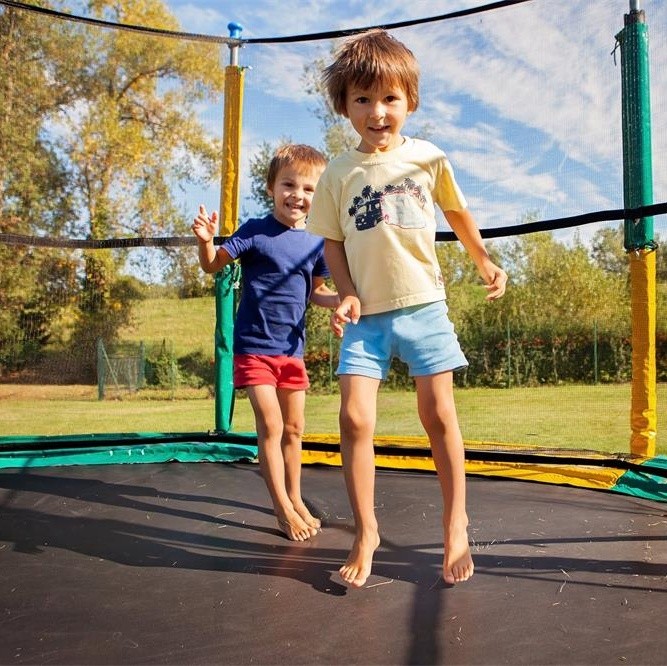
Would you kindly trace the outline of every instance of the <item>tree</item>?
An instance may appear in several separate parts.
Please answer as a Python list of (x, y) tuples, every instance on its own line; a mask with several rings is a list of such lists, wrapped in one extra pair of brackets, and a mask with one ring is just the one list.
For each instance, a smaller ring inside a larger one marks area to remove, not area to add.
[[(103, 238), (120, 231), (145, 232), (168, 231), (178, 219), (171, 186), (204, 179), (218, 173), (219, 142), (209, 138), (197, 118), (195, 105), (222, 90), (224, 77), (217, 48), (204, 48), (179, 40), (148, 36), (143, 38), (121, 30), (98, 30), (87, 35), (88, 49), (97, 55), (88, 64), (88, 85), (76, 108), (70, 107), (63, 123), (70, 134), (65, 148), (72, 167), (91, 238)], [(177, 30), (178, 26), (159, 0), (125, 3), (97, 0), (90, 7), (96, 15), (115, 22), (149, 25), (159, 29)]]
[(623, 226), (621, 225), (615, 229), (609, 228), (602, 228), (595, 232), (591, 243), (593, 259), (598, 266), (607, 273), (618, 275), (621, 274), (628, 274), (628, 259), (623, 245), (624, 241)]
[(66, 168), (56, 142), (44, 130), (45, 125), (61, 110), (75, 101), (81, 88), (80, 55), (85, 51), (75, 35), (61, 22), (48, 31), (43, 30), (44, 22), (32, 13), (5, 7), (0, 16), (0, 223), (2, 227), (16, 224), (8, 221), (15, 218), (21, 233), (56, 233), (64, 228), (73, 216), (70, 187)]
[(257, 151), (250, 159), (251, 196), (254, 202), (258, 207), (261, 214), (269, 214), (273, 209), (273, 200), (267, 190), (267, 179), (270, 162), (275, 152), (279, 146), (292, 141), (288, 138), (283, 138), (276, 145), (266, 141), (261, 142)]
[[(209, 137), (197, 118), (195, 104), (222, 90), (224, 79), (218, 48), (202, 47), (184, 41), (150, 36), (143, 37), (121, 30), (87, 30), (87, 50), (95, 55), (87, 64), (87, 85), (76, 106), (68, 108), (62, 120), (67, 139), (63, 148), (68, 158), (81, 207), (80, 223), (92, 239), (112, 238), (122, 234), (156, 235), (182, 232), (187, 226), (174, 199), (174, 186), (205, 179), (219, 172), (220, 142)], [(123, 253), (98, 250), (85, 254), (85, 294), (76, 335), (90, 347), (98, 336), (113, 340), (116, 329), (129, 317), (129, 302), (114, 297), (114, 283), (125, 258)], [(90, 7), (94, 15), (118, 23), (149, 25), (158, 29), (177, 30), (179, 26), (160, 0), (118, 3), (107, 0), (95, 0)]]
[[(3, 7), (0, 24), (0, 231), (55, 235), (82, 235), (96, 240), (131, 234), (178, 234), (188, 228), (174, 195), (187, 184), (219, 176), (220, 141), (211, 138), (197, 118), (197, 105), (220, 93), (225, 81), (218, 47), (202, 46), (176, 39), (150, 36), (43, 18), (26, 11)], [(100, 250), (85, 253), (83, 269), (78, 272), (84, 293), (80, 305), (76, 336), (89, 341), (100, 331), (111, 335), (128, 314), (127, 290), (114, 288), (126, 257), (124, 252)], [(146, 25), (174, 31), (179, 27), (160, 0), (124, 1), (94, 0), (90, 5), (91, 15), (115, 22)], [(19, 252), (5, 274), (14, 279), (25, 276), (28, 269), (39, 275), (38, 252), (28, 252), (30, 263)], [(33, 278), (14, 304), (18, 309), (31, 298), (30, 290), (44, 286)]]
[[(570, 246), (560, 243), (549, 232), (518, 237), (509, 247), (507, 265), (511, 266), (512, 289), (508, 291), (508, 306), (512, 308), (511, 328), (514, 336), (539, 344), (544, 353), (542, 369), (538, 371), (538, 381), (558, 381), (563, 373), (570, 378), (584, 378), (591, 358), (575, 359), (574, 347), (579, 354), (583, 348), (579, 341), (592, 340), (595, 326), (601, 338), (608, 341), (616, 357), (615, 366), (607, 371), (610, 376), (620, 370), (620, 355), (629, 331), (629, 297), (626, 274), (613, 274), (601, 269), (591, 257), (591, 251), (578, 239)], [(561, 366), (570, 368), (567, 373), (561, 372)]]
[[(82, 88), (80, 57), (85, 51), (70, 27), (63, 22), (56, 22), (51, 30), (43, 30), (44, 21), (31, 13), (6, 6), (0, 14), (0, 233), (54, 235), (66, 230), (74, 219), (73, 192), (66, 164), (57, 141), (43, 129), (67, 105), (73, 103)], [(0, 371), (20, 367), (26, 358), (33, 357), (50, 338), (50, 323), (69, 302), (76, 286), (73, 261), (57, 251), (5, 245), (0, 248), (0, 350)]]
[[(304, 68), (302, 76), (306, 93), (312, 96), (315, 100), (314, 115), (320, 122), (322, 129), (324, 145), (324, 152), (329, 160), (354, 147), (358, 144), (358, 138), (347, 119), (342, 117), (334, 111), (322, 81), (322, 74), (326, 64), (323, 58), (318, 58)], [(330, 52), (333, 53), (333, 45)]]

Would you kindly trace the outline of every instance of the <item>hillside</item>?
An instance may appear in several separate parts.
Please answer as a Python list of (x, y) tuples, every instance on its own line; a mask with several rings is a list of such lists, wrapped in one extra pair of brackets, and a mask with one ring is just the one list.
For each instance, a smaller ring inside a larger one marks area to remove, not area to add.
[(142, 341), (148, 346), (159, 344), (165, 341), (177, 358), (198, 351), (213, 355), (215, 318), (215, 298), (212, 296), (187, 299), (165, 298), (154, 298), (138, 302), (134, 308), (132, 325), (120, 330), (120, 342), (138, 344)]

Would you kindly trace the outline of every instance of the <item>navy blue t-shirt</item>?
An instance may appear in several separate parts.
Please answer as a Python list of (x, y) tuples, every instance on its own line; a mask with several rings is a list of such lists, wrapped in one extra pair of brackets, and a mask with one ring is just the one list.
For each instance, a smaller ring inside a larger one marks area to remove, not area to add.
[(310, 234), (304, 229), (292, 229), (278, 222), (271, 214), (264, 218), (247, 220), (222, 246), (232, 257), (240, 260), (242, 275), (242, 290), (235, 322), (234, 335), (234, 354), (257, 354), (271, 356), (303, 356), (305, 337), (305, 312), (312, 288), (313, 276), (324, 277), (329, 275), (323, 256), (323, 238)]

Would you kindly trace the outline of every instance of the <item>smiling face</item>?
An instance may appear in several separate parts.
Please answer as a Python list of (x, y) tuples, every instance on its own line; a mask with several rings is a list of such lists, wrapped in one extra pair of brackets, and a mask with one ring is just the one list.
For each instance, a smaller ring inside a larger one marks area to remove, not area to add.
[(278, 171), (272, 186), (266, 188), (274, 203), (273, 215), (280, 222), (288, 227), (299, 228), (305, 226), (306, 218), (309, 212), (316, 185), (322, 173), (324, 166), (319, 166), (293, 163), (282, 166)]
[(382, 82), (371, 88), (363, 88), (356, 84), (350, 85), (346, 93), (346, 115), (349, 119), (354, 129), (360, 135), (360, 143), (357, 149), (365, 153), (383, 152), (392, 150), (402, 144), (403, 140), (401, 131), (406, 120), (411, 111), (406, 93), (399, 84)]

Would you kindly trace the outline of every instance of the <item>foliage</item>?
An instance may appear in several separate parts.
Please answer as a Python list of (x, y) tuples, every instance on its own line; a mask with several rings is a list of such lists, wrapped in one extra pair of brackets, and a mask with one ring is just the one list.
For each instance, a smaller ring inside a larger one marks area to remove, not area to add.
[[(0, 22), (0, 231), (37, 235), (63, 235), (103, 239), (127, 235), (175, 235), (188, 229), (174, 198), (180, 188), (219, 175), (220, 142), (209, 136), (197, 117), (198, 106), (223, 90), (224, 76), (217, 47), (203, 49), (191, 42), (95, 28), (65, 21), (45, 21), (41, 16), (11, 8), (2, 8)], [(48, 330), (72, 303), (49, 309), (35, 290), (37, 284), (45, 293), (58, 288), (60, 278), (46, 252), (3, 248), (3, 282), (11, 282), (15, 287), (2, 291), (3, 316), (10, 324), (0, 337), (13, 347), (12, 356), (18, 363), (45, 346), (53, 334)], [(72, 343), (74, 351), (86, 355), (83, 342), (93, 340), (95, 333), (113, 340), (119, 326), (128, 320), (131, 298), (117, 282), (128, 253), (107, 250), (84, 253), (84, 265), (75, 268), (82, 291)], [(179, 26), (160, 0), (123, 1), (95, 0), (88, 5), (93, 16), (118, 23), (141, 24), (176, 32)], [(203, 293), (210, 283), (195, 279), (196, 255), (190, 250), (165, 251), (164, 262), (187, 295)], [(42, 330), (23, 346), (21, 330), (28, 326)], [(8, 364), (3, 350), (0, 369)]]
[[(129, 235), (185, 234), (189, 227), (173, 198), (180, 188), (219, 175), (220, 142), (211, 138), (197, 119), (197, 106), (223, 90), (223, 75), (217, 48), (202, 48), (185, 41), (96, 29), (65, 21), (46, 21), (34, 14), (5, 6), (0, 14), (0, 232), (45, 235), (77, 235), (96, 239)], [(596, 231), (589, 248), (576, 239), (569, 246), (548, 233), (517, 237), (502, 245), (488, 245), (494, 257), (511, 274), (509, 292), (500, 303), (488, 304), (475, 269), (459, 242), (439, 244), (438, 255), (446, 281), (449, 309), (471, 367), (457, 381), (470, 385), (500, 386), (595, 381), (627, 380), (630, 371), (629, 288), (622, 226)], [(128, 251), (96, 250), (80, 254), (2, 244), (0, 256), (0, 374), (36, 365), (47, 351), (67, 352), (73, 373), (86, 382), (95, 376), (92, 362), (97, 336), (111, 344), (129, 336), (133, 324), (149, 307), (146, 285), (121, 275), (128, 262)], [(212, 303), (204, 304), (208, 318), (192, 317), (201, 296), (212, 293), (213, 279), (200, 271), (192, 248), (173, 248), (141, 255), (148, 264), (161, 251), (160, 271), (165, 270), (172, 294), (193, 300), (185, 305), (174, 297), (152, 316), (149, 340), (176, 339), (175, 345), (151, 356), (157, 383), (174, 380), (198, 386), (212, 383)], [(333, 112), (321, 86), (322, 59), (305, 68), (302, 79), (322, 128), (323, 152), (332, 158), (357, 143), (348, 121)], [(328, 332), (328, 311), (309, 307), (307, 359), (314, 387), (326, 391), (334, 390), (338, 343)], [(178, 30), (177, 23), (159, 0), (92, 0), (91, 15), (108, 20)], [(660, 246), (657, 254), (659, 378), (667, 377), (667, 259)], [(265, 185), (269, 160), (277, 146), (263, 142), (249, 164), (253, 200), (266, 212), (273, 207)], [(403, 367), (395, 363), (387, 384), (401, 388), (412, 385)]]
[(30, 233), (38, 229), (52, 234), (64, 229), (73, 218), (72, 193), (65, 164), (58, 150), (57, 140), (43, 131), (45, 124), (53, 120), (67, 106), (74, 103), (82, 87), (81, 56), (84, 52), (81, 39), (75, 35), (71, 25), (60, 22), (53, 30), (43, 31), (43, 22), (34, 14), (7, 7), (0, 14), (0, 219), (2, 230), (7, 231), (6, 227), (16, 225), (20, 233)]
[(520, 385), (594, 380), (593, 354), (594, 336), (598, 337), (598, 352), (609, 362), (600, 369), (605, 379), (614, 380), (627, 379), (627, 361), (629, 297), (627, 283), (623, 275), (607, 273), (596, 265), (583, 245), (577, 241), (570, 247), (556, 241), (552, 235), (544, 233), (517, 237), (504, 248), (500, 263), (507, 267), (511, 280), (507, 294), (500, 302), (490, 305), (480, 298), (461, 313), (454, 311), (453, 315), (462, 343), (471, 363), (466, 379), (482, 385)]
[[(90, 49), (99, 55), (88, 63), (88, 84), (77, 114), (63, 119), (65, 127), (77, 133), (79, 138), (66, 146), (93, 236), (99, 231), (103, 233), (131, 230), (143, 234), (155, 235), (156, 220), (161, 230), (168, 232), (179, 219), (173, 200), (173, 184), (197, 181), (217, 173), (220, 142), (209, 139), (196, 117), (196, 104), (209, 98), (224, 87), (218, 49), (203, 49), (189, 42), (152, 37), (141, 37), (119, 30), (93, 32), (87, 30)], [(124, 3), (95, 0), (91, 8), (96, 16), (120, 23), (143, 24), (166, 30), (178, 30), (178, 24), (159, 0)]]
[(251, 183), (251, 195), (253, 200), (259, 211), (259, 215), (270, 213), (273, 209), (273, 198), (268, 194), (267, 187), (267, 179), (270, 162), (276, 150), (280, 145), (291, 142), (289, 138), (284, 138), (275, 145), (266, 141), (261, 142), (257, 151), (250, 159), (249, 168)]
[(188, 387), (198, 389), (207, 386), (209, 395), (213, 395), (213, 387), (215, 383), (215, 371), (213, 359), (213, 355), (198, 349), (180, 357), (177, 356), (172, 345), (165, 339), (161, 344), (151, 346), (146, 355), (146, 364), (145, 371), (147, 387), (174, 390), (180, 387)]
[[(476, 270), (460, 243), (440, 243), (437, 251), (447, 286), (449, 312), (470, 365), (466, 371), (455, 376), (460, 385), (497, 387), (554, 384), (565, 382), (616, 382), (629, 380), (631, 370), (629, 294), (625, 273), (608, 273), (579, 241), (570, 246), (559, 242), (549, 233), (533, 235), (519, 236), (504, 246), (489, 245), (489, 251), (497, 262), (508, 267), (511, 281), (507, 294), (500, 302), (488, 303)], [(331, 390), (331, 365), (335, 369), (338, 345), (326, 339), (328, 323), (311, 307), (308, 322), (308, 368), (321, 390)], [(402, 364), (394, 362), (386, 386), (398, 388), (408, 387), (412, 384)], [(660, 377), (667, 376), (662, 368)]]
[[(58, 54), (72, 50), (70, 62), (74, 63), (82, 50), (76, 40), (69, 41), (70, 31), (64, 28), (44, 35), (39, 31), (41, 23), (35, 15), (6, 7), (0, 14), (0, 233), (35, 233), (35, 224), (43, 232), (56, 233), (67, 227), (73, 216), (72, 190), (65, 165), (54, 140), (42, 131), (43, 124), (73, 100), (79, 87), (79, 77), (74, 68), (59, 64)], [(29, 360), (35, 360), (49, 338), (48, 321), (58, 313), (54, 293), (63, 288), (63, 271), (69, 274), (68, 261), (59, 266), (55, 254), (22, 247), (3, 246), (0, 250), (2, 269), (0, 276), (0, 373), (19, 368)]]
[[(304, 68), (302, 75), (305, 92), (316, 100), (313, 109), (314, 116), (320, 121), (322, 130), (324, 146), (323, 151), (326, 156), (331, 159), (354, 147), (358, 142), (358, 138), (347, 119), (340, 116), (334, 111), (322, 82), (322, 73), (327, 63), (323, 58), (318, 58)], [(331, 51), (332, 55), (334, 48), (332, 44)]]
[(190, 386), (198, 388), (205, 386), (210, 388), (210, 394), (213, 394), (213, 387), (215, 383), (215, 367), (213, 355), (202, 350), (194, 350), (178, 359), (179, 366), (181, 374), (184, 378), (184, 383)]
[(619, 275), (628, 273), (628, 260), (623, 245), (623, 224), (615, 229), (609, 228), (604, 228), (600, 229), (594, 234), (591, 245), (592, 251), (592, 257), (596, 265), (607, 273)]
[(170, 260), (169, 266), (163, 275), (166, 282), (178, 297), (186, 299), (197, 298), (213, 294), (215, 281), (213, 275), (202, 272), (197, 257), (197, 251), (192, 248), (180, 248), (170, 248), (168, 253)]
[(162, 344), (154, 348), (147, 350), (145, 374), (147, 385), (162, 388), (177, 388), (182, 382), (182, 377), (179, 369), (177, 360), (170, 345), (168, 345), (166, 340), (163, 340)]

